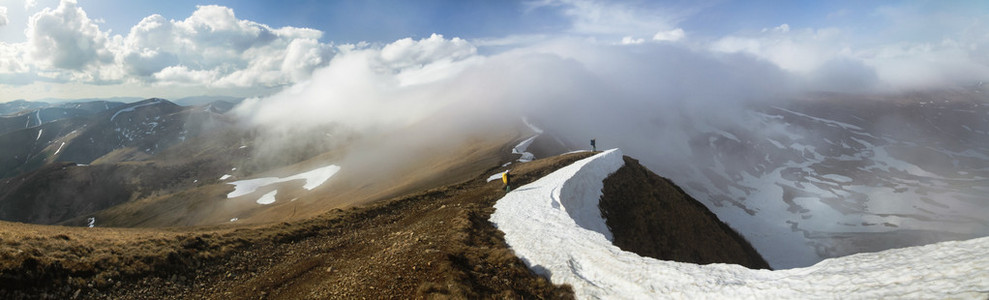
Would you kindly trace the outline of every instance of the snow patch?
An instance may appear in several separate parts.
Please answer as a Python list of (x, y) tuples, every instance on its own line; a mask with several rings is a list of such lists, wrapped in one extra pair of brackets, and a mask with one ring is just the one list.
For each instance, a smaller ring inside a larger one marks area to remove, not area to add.
[(500, 173), (494, 174), (487, 178), (486, 182), (489, 182), (497, 180), (502, 178), (504, 174), (511, 170), (507, 170), (505, 171)]
[(227, 194), (227, 198), (234, 198), (249, 194), (255, 192), (258, 188), (262, 187), (279, 182), (279, 178), (275, 177), (264, 177), (261, 178), (242, 180), (226, 183), (235, 186), (235, 190)]
[(91, 228), (95, 226), (95, 217), (90, 217), (87, 219), (88, 225), (88, 227)]
[(255, 202), (262, 205), (266, 205), (274, 203), (276, 201), (275, 197), (277, 194), (277, 190), (276, 190), (265, 194)]
[(563, 154), (561, 155), (564, 155), (577, 153), (590, 152), (592, 151), (588, 150), (576, 150), (574, 151), (567, 152)]
[(278, 183), (301, 179), (306, 181), (303, 187), (307, 190), (311, 190), (316, 187), (322, 184), (339, 171), (341, 167), (334, 165), (330, 165), (325, 167), (319, 168), (306, 172), (283, 178), (273, 177), (267, 177), (252, 179), (242, 180), (226, 183), (235, 186), (235, 190), (227, 194), (227, 198), (233, 198), (249, 194), (255, 192), (258, 188)]
[(221, 181), (228, 179), (232, 177), (233, 176), (229, 174), (225, 174), (223, 175), (218, 179)]
[(515, 154), (519, 154), (523, 155), (517, 161), (524, 162), (529, 162), (535, 159), (534, 155), (532, 153), (526, 152), (527, 149), (531, 144), (539, 135), (535, 135), (523, 141), (514, 147), (513, 146), (512, 153)]
[(43, 129), (39, 129), (36, 139), (36, 141), (38, 141), (42, 135), (43, 131)]
[(824, 178), (829, 179), (835, 182), (842, 183), (849, 183), (853, 182), (853, 179), (849, 177), (841, 175), (835, 174), (827, 174), (820, 177)]
[(527, 148), (531, 145), (533, 141), (543, 133), (543, 130), (537, 127), (532, 124), (524, 117), (522, 120), (524, 124), (534, 132), (537, 134), (523, 141), (514, 147), (513, 146), (512, 153), (515, 154), (520, 154), (521, 156), (517, 161), (524, 162), (529, 162), (535, 159), (534, 154), (527, 152)]
[(236, 218), (232, 218), (231, 217), (230, 222), (235, 222), (239, 220), (239, 218), (238, 218), (234, 217)]
[(65, 144), (65, 142), (62, 142), (55, 152), (52, 156), (56, 156), (60, 151)]

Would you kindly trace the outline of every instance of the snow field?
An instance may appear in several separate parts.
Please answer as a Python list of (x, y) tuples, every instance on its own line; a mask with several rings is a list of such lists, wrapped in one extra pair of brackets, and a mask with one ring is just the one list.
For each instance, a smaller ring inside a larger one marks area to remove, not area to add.
[(534, 272), (546, 276), (555, 284), (571, 284), (578, 298), (652, 299), (657, 298), (753, 298), (862, 298), (986, 298), (989, 293), (989, 244), (989, 237), (957, 242), (949, 242), (827, 259), (810, 267), (775, 271), (749, 269), (738, 265), (720, 264), (701, 265), (658, 260), (623, 251), (610, 243), (610, 235), (597, 207), (603, 179), (623, 165), (621, 152), (614, 149), (574, 163), (508, 194), (497, 202), (490, 220), (502, 231), (509, 246)]

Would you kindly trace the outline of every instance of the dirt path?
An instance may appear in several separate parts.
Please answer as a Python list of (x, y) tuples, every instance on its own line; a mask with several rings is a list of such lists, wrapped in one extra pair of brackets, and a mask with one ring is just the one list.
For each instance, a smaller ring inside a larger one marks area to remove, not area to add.
[[(85, 246), (102, 248), (87, 255), (75, 255), (70, 251), (86, 240), (85, 233), (69, 230), (69, 240), (58, 238), (60, 230), (40, 231), (34, 235), (34, 248), (50, 247), (56, 243), (67, 249), (62, 256), (39, 252), (32, 256), (23, 251), (24, 243), (0, 248), (6, 264), (0, 267), (0, 279), (18, 278), (22, 284), (12, 281), (0, 286), (0, 298), (30, 297), (135, 299), (202, 298), (250, 299), (255, 298), (295, 299), (356, 298), (424, 298), (436, 296), (458, 298), (570, 298), (572, 294), (568, 287), (553, 286), (546, 279), (532, 273), (506, 246), (501, 233), (488, 220), (494, 204), (504, 193), (500, 182), (485, 182), (486, 175), (462, 183), (425, 191), (364, 207), (333, 211), (304, 221), (238, 229), (197, 229), (193, 232), (155, 233), (163, 236), (153, 243), (140, 237), (148, 232), (120, 230), (117, 235), (128, 237)], [(580, 153), (512, 165), (517, 185), (528, 183), (590, 154)]]

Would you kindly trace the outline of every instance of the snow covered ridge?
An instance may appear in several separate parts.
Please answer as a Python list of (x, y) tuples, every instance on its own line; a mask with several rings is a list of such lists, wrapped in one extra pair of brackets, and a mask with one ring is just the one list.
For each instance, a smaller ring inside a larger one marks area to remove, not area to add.
[[(136, 109), (141, 107), (155, 105), (161, 103), (162, 99), (154, 98), (152, 101), (145, 103), (125, 108), (120, 110), (116, 112), (111, 116), (110, 121), (112, 121), (121, 113), (134, 111)], [(40, 121), (40, 116), (39, 119)]]
[[(242, 180), (226, 183), (235, 186), (235, 190), (227, 194), (227, 198), (234, 198), (253, 193), (259, 188), (278, 183), (301, 179), (306, 181), (303, 187), (307, 190), (311, 190), (321, 185), (340, 170), (340, 166), (335, 165), (328, 166), (297, 174), (292, 176), (282, 178), (274, 177), (267, 177), (252, 179)], [(257, 202), (258, 204), (267, 205), (275, 202), (275, 196), (277, 191), (272, 191), (262, 196)]]
[(611, 244), (608, 232), (597, 206), (604, 179), (624, 164), (620, 150), (609, 150), (592, 157), (581, 160), (511, 192), (497, 202), (491, 221), (502, 231), (509, 246), (533, 271), (548, 277), (555, 284), (571, 284), (578, 298), (793, 298), (986, 298), (989, 291), (989, 237), (957, 242), (949, 242), (827, 259), (810, 267), (777, 271), (749, 269), (738, 265), (720, 264), (701, 265), (659, 260), (624, 251)]

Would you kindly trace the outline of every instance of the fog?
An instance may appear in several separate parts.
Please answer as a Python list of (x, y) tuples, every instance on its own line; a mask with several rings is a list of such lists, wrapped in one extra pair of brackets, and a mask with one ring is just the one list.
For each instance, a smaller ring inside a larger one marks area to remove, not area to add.
[[(543, 124), (588, 136), (613, 136), (616, 141), (635, 135), (634, 128), (646, 126), (652, 131), (657, 123), (671, 122), (686, 115), (713, 120), (729, 120), (746, 101), (784, 98), (801, 90), (803, 78), (794, 78), (772, 64), (747, 55), (694, 51), (684, 47), (662, 44), (638, 45), (634, 47), (602, 44), (578, 39), (557, 39), (489, 55), (478, 55), (475, 47), (461, 40), (435, 36), (417, 41), (401, 40), (385, 46), (348, 49), (337, 54), (326, 67), (315, 71), (311, 80), (298, 84), (270, 97), (249, 99), (235, 109), (235, 113), (280, 138), (308, 128), (333, 125), (361, 135), (386, 132), (414, 124), (441, 112), (449, 115), (447, 127), (468, 131), (484, 126), (471, 126), (480, 120), (514, 122), (526, 115)], [(616, 136), (611, 132), (627, 132)], [(678, 141), (666, 141), (674, 146)]]
[[(843, 250), (826, 242), (813, 244), (802, 240), (817, 231), (839, 232), (833, 224), (782, 220), (764, 207), (782, 205), (781, 199), (752, 199), (718, 193), (724, 186), (689, 184), (720, 168), (734, 182), (755, 174), (750, 169), (771, 170), (780, 166), (762, 164), (765, 148), (771, 138), (797, 133), (805, 141), (841, 141), (834, 131), (801, 128), (785, 123), (783, 119), (753, 120), (752, 108), (806, 101), (808, 95), (839, 91), (843, 95), (862, 95), (862, 101), (883, 101), (911, 90), (901, 76), (882, 77), (890, 71), (854, 58), (830, 58), (811, 70), (788, 70), (769, 60), (748, 53), (716, 51), (690, 44), (656, 43), (617, 45), (580, 38), (555, 38), (484, 52), (465, 40), (434, 35), (420, 40), (404, 39), (384, 46), (344, 45), (326, 67), (315, 70), (311, 79), (269, 97), (248, 99), (233, 111), (253, 128), (259, 128), (261, 150), (273, 155), (302, 146), (331, 149), (348, 145), (346, 160), (364, 163), (379, 176), (387, 177), (391, 167), (430, 153), (424, 149), (462, 146), (468, 139), (519, 126), (524, 116), (576, 149), (594, 137), (600, 149), (618, 147), (660, 175), (673, 179), (753, 242), (775, 267), (805, 266), (831, 255), (841, 255), (864, 250)], [(853, 224), (876, 222), (871, 214), (846, 214), (841, 221)], [(962, 234), (986, 234), (985, 225), (972, 229), (968, 224), (956, 229), (930, 228)], [(902, 205), (887, 196), (870, 194), (864, 201), (880, 201), (876, 208)], [(364, 139), (385, 136), (400, 129), (406, 135), (383, 142), (361, 143)], [(938, 86), (924, 85), (922, 89), (954, 89), (972, 82), (955, 80)], [(710, 132), (726, 132), (745, 140), (733, 142), (724, 137), (711, 137)], [(939, 70), (957, 79), (976, 75), (983, 71), (957, 74), (948, 69)], [(803, 205), (818, 210), (828, 210), (828, 206), (817, 202)], [(773, 196), (755, 189), (745, 195)], [(926, 230), (915, 226), (902, 225), (904, 229)], [(911, 241), (878, 247), (895, 247)], [(775, 243), (785, 243), (772, 252)], [(769, 183), (767, 188), (780, 189)]]

